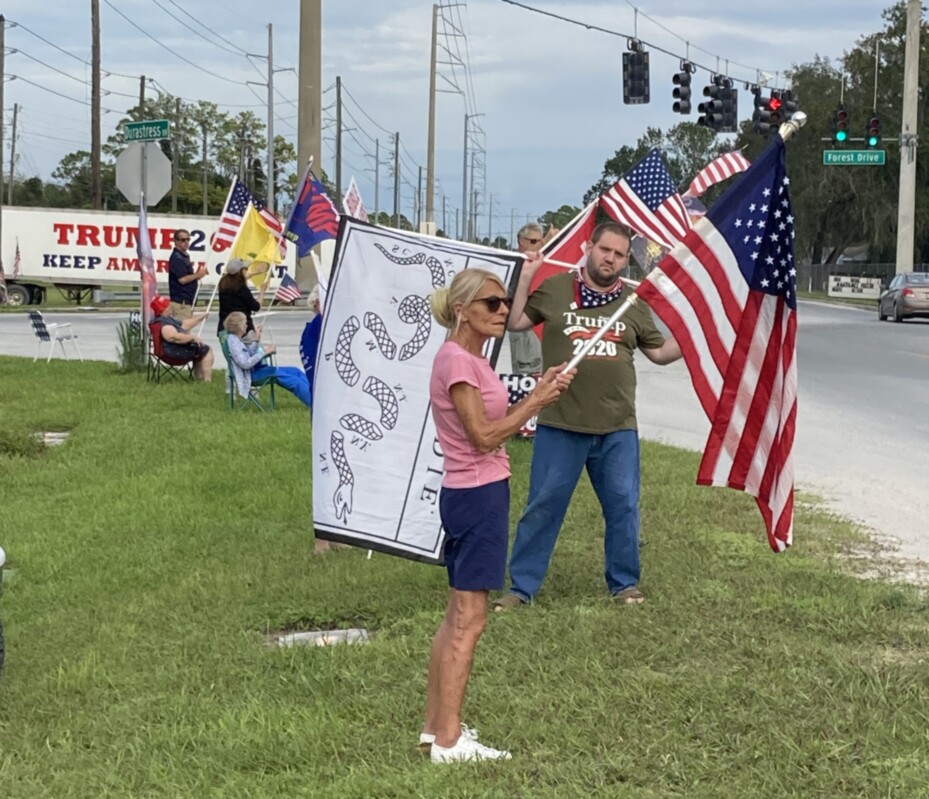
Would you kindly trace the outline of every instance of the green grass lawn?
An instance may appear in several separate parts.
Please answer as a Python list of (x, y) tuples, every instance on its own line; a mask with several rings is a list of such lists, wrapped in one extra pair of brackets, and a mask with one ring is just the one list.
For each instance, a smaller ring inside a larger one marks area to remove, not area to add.
[[(586, 479), (570, 509), (549, 577), (535, 606), (491, 619), (476, 657), (465, 717), (489, 743), (513, 749), (513, 762), (436, 767), (414, 749), (423, 709), (427, 652), (444, 605), (447, 584), (442, 569), (354, 549), (314, 557), (310, 513), (310, 432), (306, 411), (287, 394), (277, 414), (236, 414), (225, 411), (221, 384), (150, 386), (139, 376), (117, 376), (114, 365), (0, 359), (0, 542), (10, 555), (2, 602), (8, 656), (0, 686), (0, 797), (24, 797), (552, 797), (712, 797), (919, 797), (929, 791), (929, 604), (913, 589), (857, 579), (843, 556), (864, 540), (852, 527), (805, 506), (796, 514), (796, 547), (777, 557), (768, 550), (755, 502), (735, 492), (694, 487), (698, 456), (651, 443), (643, 446), (643, 607), (617, 607), (606, 598), (602, 577), (602, 521)], [(278, 649), (267, 646), (270, 631), (365, 625), (374, 635), (365, 646)], [(512, 443), (514, 524), (524, 501), (531, 444)], [(28, 434), (48, 430), (71, 430), (66, 445), (42, 451)]]

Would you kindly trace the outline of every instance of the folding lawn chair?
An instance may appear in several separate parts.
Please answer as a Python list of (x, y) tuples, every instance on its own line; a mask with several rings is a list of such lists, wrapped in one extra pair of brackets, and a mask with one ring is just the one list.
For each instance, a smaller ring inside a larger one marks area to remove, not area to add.
[(69, 340), (73, 344), (80, 360), (83, 360), (77, 341), (78, 336), (72, 332), (70, 323), (57, 323), (47, 324), (39, 311), (30, 311), (28, 315), (35, 335), (37, 339), (37, 348), (34, 363), (39, 356), (43, 343), (49, 343), (49, 349), (47, 363), (51, 360), (56, 343), (60, 345), (65, 359), (69, 358), (64, 342)]
[(160, 383), (162, 378), (177, 379), (189, 381), (193, 381), (193, 358), (177, 358), (166, 355), (164, 351), (164, 340), (161, 334), (162, 322), (154, 321), (149, 324), (149, 353), (147, 377), (150, 382)]
[[(236, 400), (237, 388), (234, 375), (232, 358), (228, 343), (228, 332), (220, 331), (218, 335), (224, 357), (226, 361), (228, 406), (230, 410), (237, 409), (241, 411), (253, 405), (263, 412), (276, 409), (275, 391), (276, 379), (272, 377), (260, 379), (252, 379), (251, 390), (237, 405)], [(264, 403), (262, 399), (262, 392), (268, 386), (268, 398)], [(269, 365), (273, 359), (273, 356), (267, 356)]]

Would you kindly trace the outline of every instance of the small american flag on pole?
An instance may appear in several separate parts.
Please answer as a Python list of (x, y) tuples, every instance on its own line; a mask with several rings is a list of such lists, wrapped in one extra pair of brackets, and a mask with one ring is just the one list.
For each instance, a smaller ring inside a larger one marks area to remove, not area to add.
[(213, 239), (213, 249), (217, 252), (222, 252), (231, 246), (238, 230), (242, 223), (249, 205), (253, 205), (265, 223), (276, 234), (282, 235), (283, 229), (283, 224), (276, 216), (267, 210), (262, 202), (253, 196), (251, 192), (235, 177), (222, 212), (219, 227)]
[(792, 543), (794, 496), (793, 446), (797, 413), (796, 314), (796, 270), (793, 245), (794, 227), (783, 139), (778, 135), (744, 175), (727, 191), (637, 290), (673, 332), (680, 346), (700, 402), (712, 425), (698, 473), (697, 484), (732, 487), (755, 497), (764, 520), (771, 549), (781, 552)]
[(731, 151), (715, 159), (700, 172), (692, 182), (685, 194), (694, 197), (699, 197), (710, 187), (748, 169), (751, 163), (739, 151)]
[(628, 226), (641, 235), (670, 249), (692, 228), (688, 213), (676, 188), (659, 149), (654, 148), (619, 181), (602, 196), (600, 202), (600, 207), (615, 220)]
[(295, 280), (288, 275), (285, 274), (274, 296), (274, 301), (279, 302), (292, 302), (300, 299), (302, 295)]
[(21, 267), (21, 256), (18, 238), (16, 240), (15, 254), (14, 258), (12, 274), (12, 278), (16, 278), (20, 275)]

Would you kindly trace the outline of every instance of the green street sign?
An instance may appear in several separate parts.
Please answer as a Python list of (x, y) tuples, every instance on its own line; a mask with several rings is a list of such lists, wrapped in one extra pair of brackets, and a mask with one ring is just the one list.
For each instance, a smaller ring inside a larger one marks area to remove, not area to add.
[(124, 123), (123, 129), (124, 137), (127, 142), (142, 142), (162, 140), (169, 138), (169, 121), (166, 119)]
[(868, 165), (881, 166), (885, 165), (886, 150), (823, 150), (823, 165)]

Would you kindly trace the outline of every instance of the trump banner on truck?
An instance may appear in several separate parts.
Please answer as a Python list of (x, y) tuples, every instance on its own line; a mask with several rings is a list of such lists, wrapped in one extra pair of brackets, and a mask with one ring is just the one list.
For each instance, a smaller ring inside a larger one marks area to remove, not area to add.
[(313, 522), (317, 537), (432, 563), (440, 563), (443, 539), (438, 503), (443, 474), (443, 457), (433, 424), (428, 389), (433, 359), (449, 332), (433, 321), (428, 298), (435, 289), (447, 285), (460, 270), (486, 268), (510, 286), (523, 260), (520, 254), (374, 226), (342, 216), (314, 371), (312, 435)]

